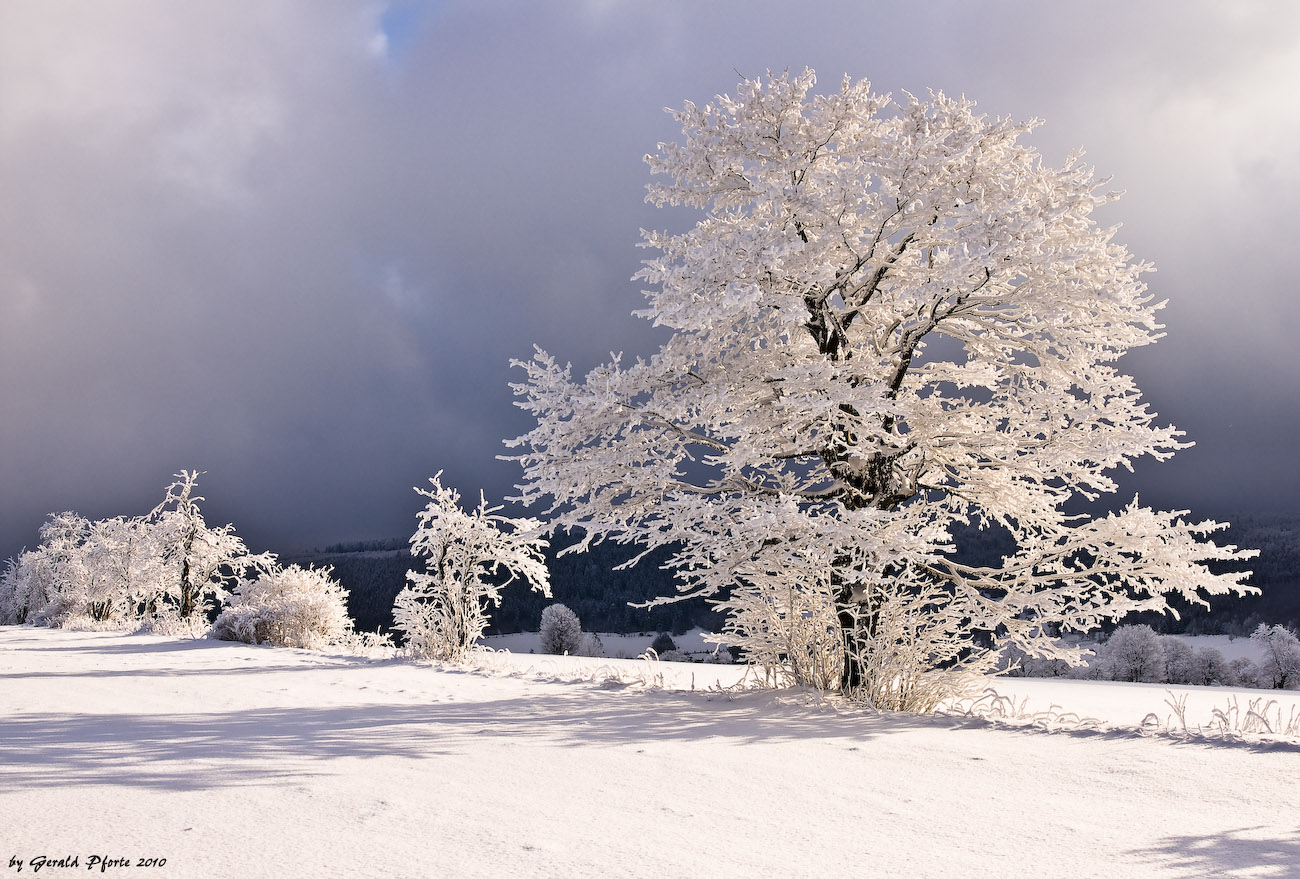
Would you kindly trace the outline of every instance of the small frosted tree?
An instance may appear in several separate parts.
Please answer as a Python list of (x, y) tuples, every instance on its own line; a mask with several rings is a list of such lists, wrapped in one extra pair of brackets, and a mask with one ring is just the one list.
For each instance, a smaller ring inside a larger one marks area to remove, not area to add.
[(1167, 680), (1166, 656), (1163, 640), (1149, 625), (1129, 625), (1117, 628), (1100, 650), (1099, 659), (1103, 675), (1110, 680), (1132, 682), (1163, 682)]
[(539, 536), (542, 522), (531, 518), (511, 518), (498, 515), (501, 507), (489, 507), (480, 491), (480, 505), (468, 512), (461, 508), (459, 491), (441, 485), (441, 471), (430, 479), (431, 489), (414, 489), (430, 500), (418, 516), (418, 527), (410, 540), (412, 556), (424, 562), (425, 570), (408, 572), (409, 585), (398, 594), (394, 607), (394, 627), (405, 634), (408, 650), (415, 656), (463, 662), (486, 629), (489, 609), (500, 604), (501, 588), (519, 577), (549, 598), (549, 575), (542, 555), (547, 542)]
[(1251, 640), (1260, 648), (1263, 656), (1257, 667), (1259, 686), (1270, 686), (1276, 689), (1300, 689), (1300, 640), (1290, 630), (1280, 625), (1271, 626), (1261, 623), (1251, 635)]
[(49, 597), (48, 584), (43, 571), (43, 556), (39, 551), (23, 550), (18, 557), (7, 560), (4, 572), (0, 577), (0, 624), (15, 625), (26, 623), (48, 603)]
[(1184, 641), (1174, 637), (1167, 636), (1160, 639), (1164, 654), (1165, 672), (1164, 680), (1173, 684), (1198, 684), (1202, 669), (1198, 662), (1194, 649)]
[[(702, 211), (695, 227), (682, 233), (646, 232), (644, 246), (658, 252), (636, 277), (649, 285), (644, 316), (673, 334), (655, 355), (626, 365), (620, 355), (579, 379), (540, 348), (514, 389), (537, 427), (509, 443), (524, 471), (520, 497), (586, 537), (574, 550), (603, 539), (671, 549), (680, 595), (710, 597), (739, 614), (732, 641), (771, 657), (781, 641), (813, 650), (804, 624), (829, 609), (834, 619), (834, 687), (883, 708), (928, 709), (971, 673), (992, 670), (1006, 646), (1043, 659), (1082, 662), (1081, 652), (1055, 636), (1090, 630), (1135, 611), (1166, 611), (1170, 593), (1202, 605), (1208, 595), (1249, 592), (1242, 573), (1211, 573), (1205, 563), (1248, 557), (1206, 539), (1223, 525), (1132, 504), (1097, 518), (1075, 515), (1076, 504), (1118, 490), (1112, 473), (1147, 455), (1161, 461), (1185, 446), (1178, 429), (1158, 425), (1132, 380), (1113, 365), (1124, 353), (1159, 339), (1158, 308), (1142, 282), (1149, 265), (1135, 261), (1091, 215), (1114, 197), (1075, 154), (1054, 169), (1020, 139), (1038, 125), (980, 115), (969, 100), (938, 94), (894, 100), (846, 77), (834, 91), (813, 95), (814, 74), (744, 79), (736, 94), (674, 112), (684, 137), (646, 158), (656, 176), (647, 200)], [(1005, 528), (1016, 547), (995, 565), (966, 565), (955, 554), (955, 525)]]
[(556, 603), (545, 607), (541, 615), (539, 627), (539, 646), (542, 653), (557, 655), (577, 655), (582, 644), (583, 634), (578, 616), (564, 604)]
[(347, 613), (347, 591), (331, 576), (333, 568), (316, 569), (290, 565), (240, 582), (229, 602), (213, 623), (213, 636), (220, 639), (319, 650), (344, 640), (352, 631), (352, 622)]
[(127, 620), (141, 616), (148, 596), (156, 594), (165, 588), (166, 569), (155, 530), (146, 518), (120, 516), (91, 522), (83, 548), (84, 564), (88, 581), (87, 610), (90, 617), (98, 622), (113, 619)]
[(164, 499), (150, 514), (151, 527), (167, 574), (158, 592), (145, 598), (151, 613), (162, 599), (171, 604), (182, 620), (200, 617), (213, 605), (219, 605), (230, 593), (230, 588), (253, 571), (272, 569), (276, 561), (269, 553), (251, 554), (230, 524), (214, 527), (207, 524), (199, 507), (204, 498), (195, 492), (200, 471), (181, 470), (167, 487)]
[(36, 550), (22, 555), (25, 563), (31, 566), (29, 593), (33, 621), (43, 625), (59, 626), (75, 615), (85, 612), (87, 602), (92, 593), (91, 574), (86, 565), (85, 543), (91, 527), (91, 522), (73, 511), (51, 513), (39, 531), (40, 542)]
[(1238, 683), (1237, 675), (1225, 659), (1221, 651), (1216, 648), (1207, 646), (1199, 648), (1195, 651), (1192, 667), (1191, 683), (1204, 686), (1215, 685), (1232, 686)]

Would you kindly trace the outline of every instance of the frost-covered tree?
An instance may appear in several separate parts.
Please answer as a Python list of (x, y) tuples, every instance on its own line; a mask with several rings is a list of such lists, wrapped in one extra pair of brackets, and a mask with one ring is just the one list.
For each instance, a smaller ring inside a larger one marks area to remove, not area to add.
[(215, 620), (212, 631), (214, 638), (319, 650), (340, 642), (352, 632), (352, 622), (347, 613), (347, 592), (332, 576), (332, 568), (306, 568), (291, 564), (284, 568), (265, 572), (253, 579), (241, 580), (229, 602)]
[(1167, 680), (1165, 648), (1162, 638), (1147, 625), (1129, 625), (1117, 628), (1099, 651), (1098, 661), (1104, 677), (1111, 680), (1131, 682), (1163, 682)]
[(1217, 648), (1206, 646), (1197, 649), (1193, 657), (1191, 683), (1204, 686), (1215, 685), (1232, 686), (1238, 683), (1236, 674)]
[(502, 507), (489, 507), (481, 493), (478, 507), (468, 512), (461, 508), (459, 491), (441, 485), (442, 470), (431, 479), (431, 489), (414, 489), (430, 500), (418, 516), (418, 527), (410, 540), (412, 556), (423, 561), (426, 570), (408, 572), (409, 585), (398, 594), (394, 606), (394, 627), (405, 634), (408, 650), (416, 656), (462, 662), (486, 629), (489, 607), (499, 606), (502, 587), (520, 577), (533, 587), (549, 597), (549, 575), (542, 555), (547, 542), (540, 537), (541, 522), (531, 518), (509, 518), (498, 514)]
[(4, 572), (0, 577), (0, 624), (16, 625), (25, 623), (45, 606), (49, 599), (47, 583), (42, 570), (42, 557), (39, 551), (24, 550), (18, 557), (7, 560)]
[(556, 603), (543, 608), (539, 626), (539, 649), (546, 654), (561, 655), (578, 654), (583, 640), (583, 634), (578, 616), (564, 604)]
[(1165, 681), (1174, 684), (1198, 684), (1203, 667), (1198, 662), (1194, 649), (1184, 641), (1174, 637), (1165, 636), (1161, 638), (1165, 667)]
[(1261, 623), (1251, 635), (1251, 639), (1261, 651), (1263, 656), (1257, 667), (1258, 682), (1260, 686), (1270, 686), (1276, 689), (1300, 689), (1300, 639), (1284, 626), (1278, 625), (1271, 626)]
[(125, 619), (141, 616), (149, 596), (155, 595), (165, 588), (167, 574), (155, 524), (143, 517), (117, 517), (90, 522), (83, 548), (83, 564), (87, 572), (87, 613), (93, 620)]
[(1247, 687), (1267, 687), (1272, 685), (1267, 681), (1262, 681), (1260, 670), (1256, 664), (1247, 657), (1236, 657), (1228, 663), (1230, 675), (1229, 685)]
[(28, 591), (33, 621), (43, 625), (60, 625), (72, 616), (84, 611), (91, 592), (91, 574), (87, 569), (84, 547), (91, 525), (89, 520), (71, 510), (51, 514), (39, 530), (39, 544), (36, 550), (22, 554), (21, 561), (31, 567)]
[(162, 597), (172, 604), (182, 620), (203, 614), (211, 604), (220, 604), (230, 593), (230, 588), (252, 571), (272, 569), (275, 559), (269, 554), (251, 554), (230, 524), (216, 527), (207, 525), (198, 504), (206, 499), (194, 492), (200, 471), (181, 470), (167, 487), (164, 499), (150, 514), (153, 529), (168, 576), (160, 595), (149, 596), (150, 605)]
[[(1115, 198), (1075, 154), (1051, 168), (1021, 139), (1037, 125), (981, 115), (970, 101), (941, 94), (893, 99), (847, 78), (830, 93), (813, 95), (814, 74), (742, 80), (737, 95), (674, 112), (684, 137), (650, 155), (650, 202), (699, 209), (704, 215), (688, 232), (645, 232), (644, 246), (658, 252), (636, 276), (650, 287), (644, 316), (673, 334), (654, 356), (627, 365), (619, 355), (580, 379), (540, 348), (515, 390), (537, 427), (509, 443), (524, 471), (521, 499), (547, 503), (558, 524), (585, 529), (585, 538), (671, 547), (681, 595), (712, 595), (733, 611), (732, 644), (761, 637), (807, 643), (794, 629), (827, 616), (839, 689), (881, 707), (925, 709), (949, 692), (964, 671), (991, 670), (1007, 645), (1038, 657), (1080, 662), (1080, 651), (1054, 638), (1141, 610), (1165, 610), (1171, 593), (1202, 604), (1206, 595), (1248, 591), (1242, 574), (1212, 574), (1204, 563), (1247, 556), (1205, 539), (1222, 525), (1131, 504), (1095, 519), (1074, 514), (1078, 503), (1118, 490), (1112, 472), (1146, 456), (1162, 460), (1186, 445), (1175, 428), (1159, 425), (1116, 359), (1159, 338), (1158, 308), (1141, 279), (1151, 266), (1134, 260), (1092, 213)], [(954, 523), (1003, 527), (1016, 545), (997, 565), (966, 565), (953, 554)]]

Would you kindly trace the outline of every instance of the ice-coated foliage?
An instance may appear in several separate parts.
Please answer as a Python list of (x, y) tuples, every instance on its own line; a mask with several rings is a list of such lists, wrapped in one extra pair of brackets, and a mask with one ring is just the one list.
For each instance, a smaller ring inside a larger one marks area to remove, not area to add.
[(478, 507), (467, 512), (461, 508), (459, 491), (441, 485), (441, 471), (429, 480), (433, 488), (415, 490), (430, 500), (418, 516), (418, 528), (410, 540), (412, 556), (424, 562), (426, 570), (408, 572), (409, 585), (398, 594), (394, 606), (394, 627), (405, 634), (408, 650), (413, 656), (463, 662), (487, 627), (489, 607), (499, 605), (501, 587), (519, 577), (549, 596), (549, 578), (543, 555), (546, 541), (540, 537), (541, 522), (531, 518), (510, 518), (497, 515), (501, 507), (488, 507), (481, 493)]
[(251, 554), (229, 524), (217, 527), (208, 526), (198, 506), (205, 499), (194, 492), (200, 471), (180, 470), (167, 488), (165, 498), (151, 513), (163, 563), (169, 573), (166, 584), (154, 601), (161, 599), (173, 604), (180, 617), (185, 620), (197, 612), (201, 615), (210, 607), (222, 603), (229, 594), (232, 586), (253, 572), (270, 570), (276, 562), (270, 554)]
[(577, 655), (582, 645), (583, 637), (580, 621), (576, 614), (564, 604), (556, 603), (547, 606), (542, 612), (539, 627), (539, 646), (542, 653), (557, 655)]
[(1237, 657), (1228, 663), (1231, 680), (1224, 682), (1231, 685), (1247, 687), (1266, 687), (1270, 685), (1266, 682), (1261, 684), (1261, 675), (1258, 666), (1247, 657)]
[(1165, 641), (1148, 625), (1130, 625), (1117, 628), (1099, 651), (1098, 661), (1105, 679), (1133, 682), (1163, 682), (1167, 680)]
[(333, 579), (329, 568), (317, 569), (290, 565), (282, 569), (268, 571), (253, 579), (241, 580), (227, 606), (223, 608), (213, 625), (213, 636), (220, 639), (320, 650), (343, 641), (352, 632), (352, 623), (347, 614), (347, 592)]
[(28, 619), (36, 624), (59, 626), (85, 608), (88, 596), (87, 573), (83, 549), (90, 526), (90, 522), (73, 511), (51, 513), (39, 531), (40, 542), (35, 550), (22, 553), (18, 563), (29, 568), (19, 582), (24, 583), (28, 601)]
[(1279, 689), (1300, 689), (1300, 638), (1280, 624), (1271, 626), (1261, 623), (1250, 638), (1259, 646), (1265, 655), (1258, 665), (1258, 686)]
[[(735, 94), (673, 112), (684, 137), (650, 155), (649, 201), (704, 212), (689, 232), (644, 232), (644, 246), (657, 252), (636, 276), (649, 286), (644, 316), (673, 334), (656, 354), (629, 364), (619, 355), (579, 379), (540, 347), (513, 389), (537, 426), (509, 443), (524, 471), (520, 499), (544, 504), (560, 525), (584, 529), (587, 538), (671, 548), (681, 595), (712, 595), (732, 613), (726, 637), (762, 662), (786, 665), (791, 680), (831, 686), (883, 708), (925, 709), (961, 683), (963, 673), (990, 670), (1008, 645), (1036, 658), (1082, 661), (1056, 634), (1086, 631), (1133, 611), (1165, 610), (1171, 593), (1200, 604), (1210, 595), (1248, 592), (1244, 573), (1212, 573), (1205, 563), (1250, 556), (1205, 539), (1223, 525), (1130, 504), (1094, 519), (1067, 513), (1068, 501), (1116, 492), (1115, 471), (1146, 455), (1161, 461), (1186, 445), (1175, 427), (1158, 425), (1133, 382), (1113, 365), (1126, 352), (1159, 339), (1158, 309), (1141, 278), (1148, 271), (1091, 214), (1116, 197), (1075, 154), (1051, 168), (1021, 139), (1038, 125), (981, 115), (972, 102), (940, 93), (891, 99), (847, 78), (826, 94), (814, 94), (815, 75), (809, 71), (743, 80)], [(997, 565), (971, 566), (954, 558), (953, 525), (970, 522), (1003, 526), (1016, 545)]]
[(1176, 638), (1163, 637), (1161, 641), (1164, 655), (1165, 671), (1164, 680), (1169, 683), (1178, 684), (1188, 684), (1197, 683), (1194, 679), (1198, 674), (1196, 655), (1194, 649), (1187, 643)]
[(1224, 657), (1221, 651), (1212, 647), (1201, 647), (1196, 650), (1192, 659), (1190, 679), (1186, 683), (1205, 686), (1214, 685), (1233, 686), (1238, 684), (1238, 677)]

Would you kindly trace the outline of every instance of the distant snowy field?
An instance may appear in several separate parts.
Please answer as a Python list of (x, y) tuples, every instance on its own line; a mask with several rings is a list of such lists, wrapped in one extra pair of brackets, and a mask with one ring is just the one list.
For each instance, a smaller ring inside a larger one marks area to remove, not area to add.
[[(1186, 737), (1140, 733), (1148, 713), (1170, 722), (1169, 699), (1187, 695), (1187, 721), (1204, 724), (1235, 697), (1242, 712), (1252, 700), (1271, 700), (1278, 718), (1300, 709), (1300, 694), (1053, 680), (996, 680), (981, 706), (1014, 704), (1021, 720), (998, 724), (970, 717), (883, 716), (802, 694), (716, 689), (740, 679), (742, 667), (492, 653), (476, 671), (209, 641), (0, 627), (0, 867), (31, 876), (34, 857), (77, 856), (77, 869), (46, 866), (39, 876), (86, 874), (92, 856), (130, 860), (106, 875), (159, 877), (894, 876), (1300, 877), (1299, 744), (1288, 736)], [(1073, 715), (1092, 717), (1099, 728), (1081, 730)]]

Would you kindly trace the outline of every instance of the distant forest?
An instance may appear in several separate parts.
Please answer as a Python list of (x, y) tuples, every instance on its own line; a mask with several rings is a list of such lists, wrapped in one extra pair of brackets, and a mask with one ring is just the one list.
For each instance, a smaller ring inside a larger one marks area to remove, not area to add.
[[(519, 582), (505, 588), (501, 607), (493, 611), (489, 634), (536, 631), (543, 607), (555, 600), (569, 606), (579, 617), (585, 630), (603, 632), (670, 632), (677, 635), (694, 627), (717, 631), (723, 620), (706, 600), (698, 598), (650, 608), (634, 607), (653, 599), (676, 594), (672, 573), (662, 569), (667, 553), (655, 552), (627, 571), (612, 570), (635, 554), (634, 548), (605, 543), (586, 552), (557, 557), (557, 550), (570, 544), (560, 539), (547, 555), (554, 597), (548, 600)], [(1261, 555), (1246, 566), (1255, 573), (1250, 580), (1263, 594), (1242, 599), (1226, 597), (1211, 600), (1211, 610), (1177, 603), (1179, 618), (1154, 614), (1135, 615), (1123, 622), (1148, 624), (1161, 633), (1212, 634), (1248, 634), (1261, 622), (1300, 629), (1300, 516), (1250, 516), (1236, 519), (1220, 540), (1260, 550)], [(405, 537), (385, 540), (332, 545), (320, 550), (284, 556), (283, 562), (333, 567), (335, 576), (349, 592), (348, 609), (359, 631), (390, 631), (393, 602), (413, 564)], [(976, 564), (994, 564), (1010, 546), (1006, 534), (972, 528), (955, 535), (961, 560)]]
[[(556, 601), (564, 604), (577, 614), (585, 631), (629, 633), (666, 631), (677, 635), (696, 627), (715, 631), (723, 621), (705, 600), (696, 598), (650, 608), (634, 607), (659, 597), (675, 594), (672, 575), (660, 568), (668, 556), (664, 551), (653, 553), (628, 570), (612, 570), (636, 555), (637, 549), (605, 542), (585, 552), (557, 557), (558, 551), (576, 541), (556, 539), (546, 554), (553, 596), (550, 600), (521, 582), (510, 583), (503, 591), (501, 607), (491, 611), (490, 635), (537, 630), (543, 608)], [(284, 562), (334, 567), (334, 576), (349, 591), (348, 608), (358, 630), (388, 632), (392, 625), (392, 605), (414, 563), (402, 537), (387, 540), (333, 545), (318, 551), (283, 557)]]

